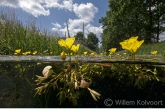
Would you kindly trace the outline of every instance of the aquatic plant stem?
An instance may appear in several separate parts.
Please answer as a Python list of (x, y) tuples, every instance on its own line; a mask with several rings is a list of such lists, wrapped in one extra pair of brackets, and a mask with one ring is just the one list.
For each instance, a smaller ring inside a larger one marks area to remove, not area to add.
[(45, 105), (45, 108), (49, 108), (47, 106), (50, 95), (50, 91), (48, 89), (49, 94), (48, 92), (48, 96), (47, 98), (45, 93), (45, 97), (46, 103)]
[[(135, 60), (135, 53), (133, 53), (131, 54), (132, 58), (133, 63)], [(133, 70), (135, 70), (135, 64), (133, 64)]]
[(135, 53), (133, 53), (131, 54), (132, 58), (133, 63), (135, 60)]

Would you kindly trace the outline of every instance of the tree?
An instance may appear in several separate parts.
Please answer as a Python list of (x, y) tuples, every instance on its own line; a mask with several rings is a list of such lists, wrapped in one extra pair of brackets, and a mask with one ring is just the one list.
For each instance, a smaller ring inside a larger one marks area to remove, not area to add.
[(165, 31), (165, 27), (163, 27), (163, 25), (165, 22), (165, 1), (159, 0), (155, 0), (154, 6), (155, 8), (153, 10), (154, 14), (153, 17), (156, 25), (155, 26), (154, 33), (155, 31), (156, 36), (155, 37), (157, 43), (160, 39), (159, 38), (159, 34)]
[(165, 26), (164, 28), (162, 24), (164, 24), (165, 20), (165, 0), (109, 0), (109, 5), (108, 5), (110, 10), (106, 12), (106, 16), (101, 18), (99, 21), (103, 25), (102, 44), (103, 48), (107, 51), (109, 48), (114, 47), (120, 48), (119, 42), (124, 40), (132, 36), (139, 36), (139, 40), (144, 39), (146, 44), (147, 43), (152, 43), (152, 39), (156, 39), (158, 43), (159, 38), (159, 34), (165, 31)]
[(90, 32), (87, 36), (86, 42), (86, 46), (91, 49), (91, 50), (96, 51), (96, 50), (98, 47), (98, 43), (99, 41), (96, 35), (97, 34), (95, 34), (92, 32)]
[(83, 32), (79, 31), (81, 32), (77, 32), (76, 36), (75, 34), (76, 41), (81, 42), (83, 41)]

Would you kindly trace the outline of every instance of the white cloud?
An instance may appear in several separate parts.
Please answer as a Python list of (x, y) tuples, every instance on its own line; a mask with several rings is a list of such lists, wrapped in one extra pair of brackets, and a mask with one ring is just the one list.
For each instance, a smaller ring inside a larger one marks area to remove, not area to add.
[(7, 6), (16, 8), (20, 8), (26, 12), (31, 14), (36, 17), (40, 16), (41, 15), (48, 16), (50, 13), (49, 8), (53, 8), (66, 9), (70, 11), (72, 11), (72, 0), (61, 0), (63, 1), (59, 0), (1, 0), (0, 5), (1, 6)]
[(66, 9), (70, 11), (72, 11), (72, 4), (73, 6), (72, 0), (44, 0), (45, 3), (44, 7), (49, 8), (54, 8), (52, 7), (62, 9)]
[(19, 2), (17, 1), (19, 0), (1, 0), (0, 5), (3, 6), (7, 6), (16, 8), (17, 7)]
[(23, 0), (25, 1), (19, 1), (19, 7), (21, 8), (28, 13), (30, 13), (36, 17), (40, 15), (44, 15), (47, 16), (51, 13), (50, 12), (47, 8), (47, 10), (42, 6), (40, 2), (37, 2), (33, 0), (34, 1), (30, 0), (25, 0), (27, 1)]
[[(86, 20), (80, 19), (73, 19), (75, 20), (69, 19), (68, 24), (69, 34), (70, 32), (71, 37), (75, 35), (76, 35), (77, 32), (82, 31), (83, 31), (83, 22), (84, 24), (84, 33), (86, 37), (88, 33), (91, 32), (92, 32), (98, 36), (100, 36), (102, 32), (102, 26), (96, 27), (92, 25), (88, 22)], [(58, 31), (63, 33), (63, 36), (67, 31), (66, 23), (65, 25), (64, 23), (65, 27), (63, 28), (58, 28), (58, 26), (53, 24), (55, 26), (51, 29), (54, 31), (57, 31), (58, 29)]]
[[(100, 36), (102, 32), (102, 30), (101, 26), (97, 27), (94, 26), (90, 24), (92, 22), (95, 15), (98, 11), (98, 8), (96, 7), (91, 3), (83, 4), (82, 2), (80, 5), (76, 4), (73, 4), (73, 12), (76, 14), (77, 18), (78, 19), (69, 19), (68, 22), (69, 29), (68, 27), (71, 37), (75, 35), (76, 35), (77, 32), (82, 31), (83, 31), (83, 22), (84, 24), (84, 33), (86, 37), (88, 33), (91, 32), (92, 32), (98, 36)], [(54, 25), (54, 28), (53, 26), (52, 30), (58, 30), (63, 33), (64, 36), (67, 31), (66, 25), (64, 22), (64, 26), (66, 27), (60, 29), (56, 27), (56, 25)]]
[(97, 6), (96, 8), (92, 3), (88, 3), (86, 4), (79, 4), (81, 5), (75, 4), (73, 6), (73, 10), (77, 16), (81, 19), (84, 19), (88, 21), (92, 21), (92, 19), (93, 19), (96, 12), (98, 12)]
[(59, 31), (60, 28), (61, 30), (61, 25), (60, 24), (56, 22), (57, 23), (52, 23), (53, 26), (54, 24), (54, 28), (51, 29), (54, 31)]
[[(93, 20), (95, 16), (95, 15), (98, 11), (98, 8), (93, 5), (92, 3), (88, 3), (84, 4), (84, 3), (79, 4), (75, 3), (73, 5), (73, 0), (1, 0), (0, 5), (1, 6), (7, 6), (16, 8), (20, 8), (26, 12), (31, 14), (36, 17), (40, 16), (41, 15), (47, 16), (50, 15), (50, 11), (49, 10), (50, 8), (54, 8), (68, 10), (71, 12), (73, 12), (77, 17), (78, 18), (68, 20), (70, 35), (72, 36), (76, 34), (77, 32), (82, 31), (83, 27), (83, 22), (85, 25), (85, 34), (86, 36), (89, 32), (93, 32), (98, 35), (99, 37), (102, 32), (102, 30), (101, 26), (97, 27), (94, 26), (90, 24)], [(65, 22), (63, 26), (56, 22), (57, 23), (52, 23), (53, 27), (52, 30), (58, 32), (62, 32), (63, 34), (64, 35), (67, 29), (65, 24)], [(75, 1), (76, 3), (76, 0)]]
[(92, 32), (98, 36), (101, 36), (102, 30), (103, 32), (102, 26), (97, 27), (93, 26), (90, 24), (89, 24), (84, 28), (90, 32)]

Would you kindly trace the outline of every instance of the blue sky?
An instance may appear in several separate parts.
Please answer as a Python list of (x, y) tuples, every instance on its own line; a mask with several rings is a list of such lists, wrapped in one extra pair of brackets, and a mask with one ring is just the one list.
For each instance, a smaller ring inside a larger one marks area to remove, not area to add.
[(108, 5), (108, 0), (1, 0), (0, 6), (1, 8), (8, 7), (8, 9), (14, 9), (15, 12), (23, 22), (27, 22), (28, 18), (29, 14), (30, 15), (36, 18), (36, 25), (40, 28), (44, 28), (50, 31), (57, 33), (61, 36), (65, 35), (66, 29), (66, 20), (68, 20), (69, 26), (69, 28), (71, 36), (75, 35), (78, 31), (82, 31), (82, 25), (84, 22), (85, 26), (85, 32), (86, 36), (89, 32), (91, 32), (95, 33), (98, 37), (101, 35), (102, 31), (102, 26), (99, 22), (100, 18), (105, 16), (107, 11), (109, 10)]

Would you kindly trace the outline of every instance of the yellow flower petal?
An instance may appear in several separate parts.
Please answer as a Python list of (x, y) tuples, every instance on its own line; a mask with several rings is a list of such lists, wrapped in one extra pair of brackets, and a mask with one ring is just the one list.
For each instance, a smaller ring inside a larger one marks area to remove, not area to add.
[(36, 55), (37, 53), (37, 51), (35, 51), (31, 54)]
[(61, 38), (58, 42), (58, 43), (60, 46), (64, 46), (64, 48), (66, 44), (64, 40), (62, 39)]
[(109, 49), (109, 50), (111, 54), (115, 53), (115, 52), (117, 48), (113, 48)]
[(80, 45), (80, 44), (75, 45), (77, 46), (73, 45), (71, 49), (71, 50), (75, 52), (76, 54), (78, 52)]
[(26, 55), (28, 54), (25, 52), (21, 54)]
[(138, 40), (138, 36), (134, 37), (133, 35), (133, 37), (129, 38), (131, 39), (125, 40), (122, 42), (120, 42), (120, 46), (121, 45), (123, 49), (129, 50), (131, 53), (135, 53), (140, 46), (141, 46), (144, 41), (145, 40), (138, 41), (137, 38)]
[(86, 55), (87, 55), (88, 52), (83, 52), (85, 56)]
[(90, 56), (95, 56), (95, 54), (93, 53), (91, 53)]
[(152, 55), (156, 55), (157, 53), (157, 51), (152, 51), (151, 53)]
[(75, 37), (71, 38), (67, 38), (66, 40), (66, 44), (68, 48), (69, 49), (70, 49), (75, 41)]
[(15, 49), (15, 53), (20, 53), (21, 51), (21, 49), (17, 49), (16, 51)]
[(66, 40), (60, 39), (58, 42), (59, 45), (62, 46), (63, 46), (67, 49), (71, 49), (72, 46), (75, 40), (75, 37), (71, 37), (73, 38), (67, 38)]

